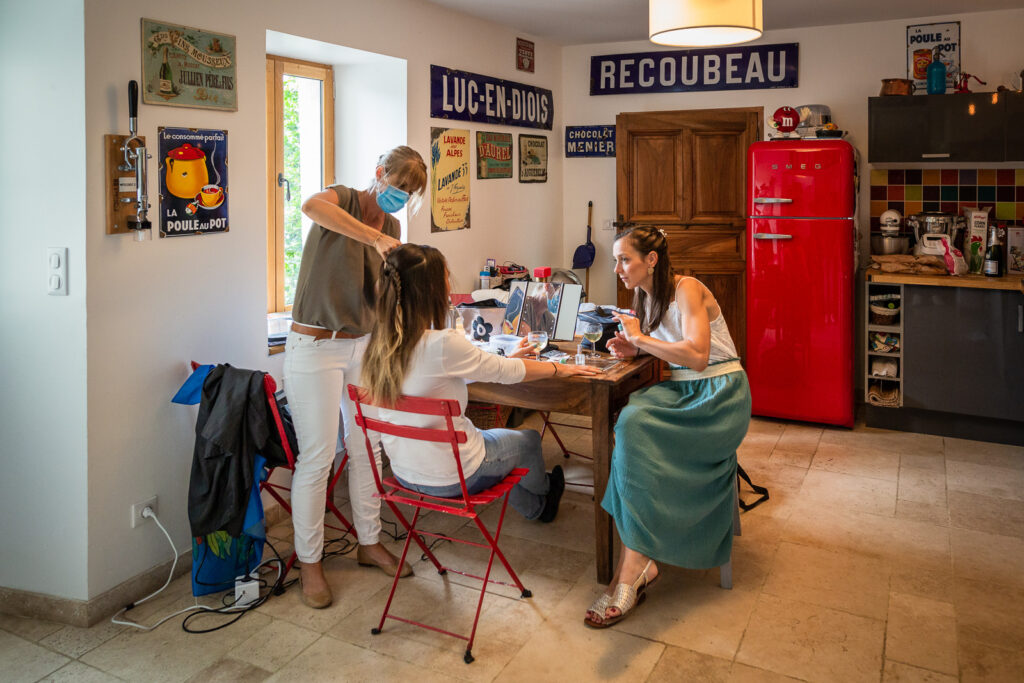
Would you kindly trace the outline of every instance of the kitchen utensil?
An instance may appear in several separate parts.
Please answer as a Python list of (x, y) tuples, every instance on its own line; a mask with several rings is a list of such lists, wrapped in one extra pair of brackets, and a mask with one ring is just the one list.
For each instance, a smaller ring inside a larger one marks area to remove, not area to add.
[(962, 219), (950, 213), (940, 212), (922, 212), (906, 217), (906, 227), (913, 230), (916, 240), (920, 241), (923, 234), (944, 234), (952, 238), (956, 237), (956, 231), (964, 224)]
[(589, 270), (594, 261), (596, 249), (591, 239), (591, 234), (592, 212), (593, 202), (588, 200), (587, 237), (586, 243), (576, 248), (573, 257), (573, 268), (582, 268), (586, 269), (586, 284), (584, 288), (585, 293), (589, 296)]
[(871, 235), (871, 253), (879, 255), (906, 254), (910, 248), (910, 234), (892, 234), (876, 233)]
[(882, 86), (879, 94), (882, 96), (897, 95), (912, 95), (916, 88), (913, 81), (909, 79), (891, 78), (887, 79), (882, 79)]

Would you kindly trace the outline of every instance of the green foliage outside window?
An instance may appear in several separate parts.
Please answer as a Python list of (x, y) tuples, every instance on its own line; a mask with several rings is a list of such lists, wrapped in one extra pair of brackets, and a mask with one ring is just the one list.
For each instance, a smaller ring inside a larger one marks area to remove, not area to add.
[[(290, 183), (290, 200), (285, 200), (284, 215), (285, 220), (284, 241), (284, 257), (285, 301), (287, 305), (293, 305), (303, 244), (301, 225), (301, 198), (306, 194), (300, 172), (300, 155), (298, 91), (296, 79), (292, 77), (284, 77), (283, 83), (284, 118), (283, 131), (284, 159), (284, 175)], [(320, 179), (308, 179), (319, 189)]]

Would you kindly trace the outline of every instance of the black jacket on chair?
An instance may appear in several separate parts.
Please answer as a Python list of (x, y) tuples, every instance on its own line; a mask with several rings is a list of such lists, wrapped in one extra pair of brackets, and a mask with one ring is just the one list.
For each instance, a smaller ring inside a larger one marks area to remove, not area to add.
[(211, 370), (204, 383), (196, 427), (196, 436), (188, 495), (188, 510), (192, 536), (203, 536), (224, 529), (232, 536), (241, 536), (247, 506), (254, 479), (253, 456), (258, 453), (267, 459), (267, 466), (271, 467), (288, 463), (269, 407), (262, 372), (235, 368), (224, 363)]

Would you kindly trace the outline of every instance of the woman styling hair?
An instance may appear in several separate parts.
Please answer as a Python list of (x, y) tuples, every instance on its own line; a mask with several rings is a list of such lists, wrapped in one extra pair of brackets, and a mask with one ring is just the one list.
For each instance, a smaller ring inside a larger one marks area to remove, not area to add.
[[(357, 380), (367, 339), (374, 320), (375, 284), (382, 257), (399, 244), (399, 222), (390, 214), (419, 199), (426, 184), (426, 165), (416, 151), (402, 145), (380, 156), (372, 183), (366, 191), (335, 185), (309, 197), (301, 208), (314, 222), (304, 245), (292, 313), (294, 321), (286, 343), (284, 366), (285, 389), (295, 425), (299, 448), (292, 484), (294, 544), (300, 565), (302, 599), (308, 606), (321, 609), (331, 604), (332, 596), (323, 572), (324, 505), (328, 476), (335, 457), (340, 419), (344, 426), (349, 458), (349, 489), (353, 520), (359, 543), (357, 554), (359, 565), (375, 565), (391, 575), (401, 570), (403, 577), (411, 572), (409, 565), (399, 568), (397, 559), (380, 542), (380, 506), (364, 442), (354, 421), (353, 405), (344, 392), (345, 384)], [(380, 463), (379, 435), (373, 445), (376, 458)]]
[[(560, 376), (597, 374), (596, 368), (522, 359), (531, 349), (524, 340), (507, 359), (478, 349), (466, 339), (462, 331), (444, 329), (449, 304), (448, 269), (442, 253), (431, 246), (405, 244), (388, 253), (379, 280), (376, 319), (363, 364), (362, 383), (378, 405), (393, 405), (400, 395), (458, 400), (464, 414), (467, 398), (467, 379), (508, 384)], [(549, 522), (555, 518), (565, 483), (560, 466), (546, 475), (539, 434), (533, 430), (488, 429), (480, 431), (463, 414), (453, 420), (455, 428), (466, 433), (467, 441), (459, 450), (467, 489), (471, 495), (499, 483), (516, 466), (530, 470), (510, 492), (509, 504), (527, 519)], [(449, 444), (413, 442), (384, 434), (383, 439), (395, 477), (406, 487), (432, 496), (453, 497), (463, 494)], [(380, 408), (379, 417), (388, 422), (421, 427), (442, 428), (446, 425), (442, 417), (416, 415)]]
[(624, 618), (645, 596), (647, 587), (659, 576), (655, 561), (696, 569), (720, 566), (729, 560), (731, 549), (737, 450), (747, 431), (752, 410), (748, 384), (719, 305), (708, 288), (695, 278), (675, 275), (669, 262), (667, 237), (657, 228), (639, 227), (620, 234), (614, 243), (615, 271), (627, 288), (634, 290), (634, 308), (643, 319), (616, 313), (623, 329), (607, 345), (616, 357), (632, 357), (642, 351), (670, 363), (672, 379), (634, 393), (617, 420), (609, 481), (601, 504), (614, 520), (624, 546), (615, 575), (607, 591), (588, 609), (584, 621), (589, 626), (602, 629)]

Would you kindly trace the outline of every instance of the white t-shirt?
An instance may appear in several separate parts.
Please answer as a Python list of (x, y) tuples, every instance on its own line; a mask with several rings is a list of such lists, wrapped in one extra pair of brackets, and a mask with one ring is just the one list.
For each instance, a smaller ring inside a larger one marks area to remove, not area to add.
[[(451, 399), (457, 400), (464, 413), (468, 399), (467, 380), (508, 384), (518, 383), (525, 378), (525, 365), (521, 360), (501, 357), (478, 349), (460, 333), (453, 330), (426, 330), (413, 352), (402, 387), (402, 393), (409, 396)], [(393, 473), (406, 482), (432, 486), (459, 484), (458, 475), (450, 444), (410, 440), (382, 434), (382, 443), (389, 457)], [(464, 415), (454, 419), (455, 429), (466, 432), (467, 442), (458, 446), (464, 475), (468, 477), (478, 469), (484, 457), (484, 441), (479, 431)], [(418, 427), (445, 428), (444, 417), (418, 415), (380, 408), (379, 417), (386, 422)]]

